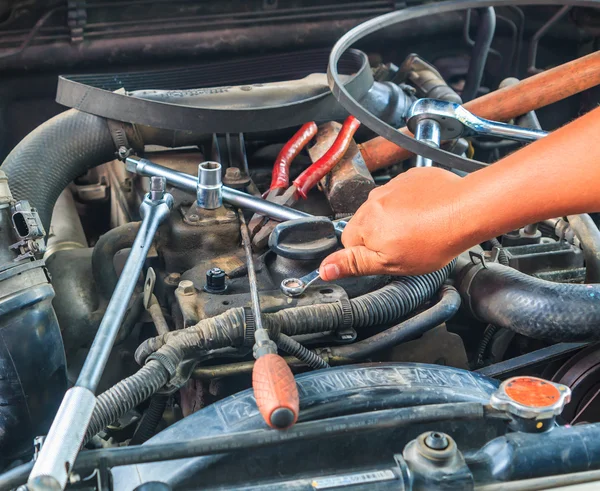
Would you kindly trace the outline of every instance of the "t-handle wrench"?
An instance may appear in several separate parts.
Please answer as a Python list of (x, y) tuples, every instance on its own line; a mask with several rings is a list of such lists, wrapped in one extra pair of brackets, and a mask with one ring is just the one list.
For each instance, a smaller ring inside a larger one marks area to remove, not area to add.
[(32, 491), (60, 490), (65, 488), (69, 474), (81, 446), (96, 404), (95, 392), (122, 322), (158, 227), (169, 214), (173, 203), (173, 197), (165, 192), (166, 180), (161, 177), (152, 177), (150, 193), (146, 195), (140, 207), (140, 213), (143, 218), (138, 232), (87, 357), (74, 387), (67, 391), (57, 413), (28, 480), (28, 488)]
[(269, 337), (268, 331), (263, 327), (256, 272), (254, 266), (249, 231), (243, 213), (239, 211), (241, 233), (246, 257), (250, 290), (252, 312), (255, 324), (255, 342), (253, 350), (256, 361), (253, 368), (252, 377), (252, 383), (257, 406), (266, 423), (272, 428), (281, 429), (289, 428), (297, 421), (299, 410), (299, 395), (294, 376), (288, 364), (277, 352), (277, 346)]
[[(440, 147), (440, 141), (472, 136), (484, 136), (497, 137), (511, 140), (531, 142), (547, 136), (548, 132), (492, 121), (476, 116), (459, 104), (453, 102), (424, 98), (414, 102), (409, 110), (407, 118), (407, 127), (414, 134), (416, 139), (423, 141), (434, 147)], [(417, 167), (431, 166), (433, 162), (429, 159), (418, 158)]]

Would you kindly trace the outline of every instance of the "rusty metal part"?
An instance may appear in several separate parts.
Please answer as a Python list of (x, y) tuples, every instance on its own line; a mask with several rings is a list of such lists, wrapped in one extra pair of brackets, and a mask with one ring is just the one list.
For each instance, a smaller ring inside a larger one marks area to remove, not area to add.
[(234, 189), (243, 190), (250, 184), (251, 180), (249, 176), (243, 172), (237, 167), (229, 167), (225, 169), (225, 174), (223, 177), (223, 185), (230, 187)]
[(408, 55), (399, 68), (398, 73), (394, 79), (395, 82), (400, 82), (409, 81), (417, 90), (418, 96), (422, 97), (438, 99), (462, 104), (462, 99), (446, 82), (436, 68), (418, 55), (414, 53)]
[(157, 249), (164, 259), (166, 271), (184, 271), (194, 267), (198, 263), (224, 255), (231, 254), (239, 249), (239, 228), (237, 215), (234, 211), (223, 206), (214, 210), (201, 209), (194, 203), (186, 210), (180, 209), (183, 215), (180, 219), (175, 213), (165, 225), (157, 242)]
[(200, 319), (196, 308), (197, 292), (192, 281), (184, 280), (179, 283), (179, 285), (175, 291), (175, 298), (183, 319), (183, 328), (189, 327), (197, 323)]
[[(339, 163), (320, 181), (320, 185), (324, 192), (334, 213), (354, 213), (367, 198), (370, 191), (375, 188), (375, 183), (355, 142), (351, 141), (347, 150)], [(312, 161), (315, 162), (324, 155), (334, 142), (343, 126), (336, 122), (329, 122), (320, 126), (316, 138), (316, 143), (308, 151)]]

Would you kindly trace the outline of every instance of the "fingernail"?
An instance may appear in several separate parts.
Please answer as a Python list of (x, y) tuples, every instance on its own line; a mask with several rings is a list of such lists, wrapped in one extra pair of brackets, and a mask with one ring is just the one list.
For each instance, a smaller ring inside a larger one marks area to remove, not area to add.
[(339, 267), (335, 264), (328, 264), (323, 267), (324, 279), (327, 281), (331, 281), (336, 279), (340, 276), (340, 272)]

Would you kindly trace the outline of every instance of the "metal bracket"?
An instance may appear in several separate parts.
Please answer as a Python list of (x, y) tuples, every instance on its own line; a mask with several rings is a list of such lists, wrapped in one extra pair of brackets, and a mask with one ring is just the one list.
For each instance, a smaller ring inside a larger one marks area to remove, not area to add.
[(68, 0), (67, 21), (70, 30), (71, 42), (75, 44), (80, 43), (84, 40), (84, 32), (87, 22), (86, 0)]
[(476, 265), (479, 263), (479, 265), (486, 269), (487, 269), (486, 260), (483, 254), (478, 253), (474, 251), (469, 251), (469, 256), (473, 264)]

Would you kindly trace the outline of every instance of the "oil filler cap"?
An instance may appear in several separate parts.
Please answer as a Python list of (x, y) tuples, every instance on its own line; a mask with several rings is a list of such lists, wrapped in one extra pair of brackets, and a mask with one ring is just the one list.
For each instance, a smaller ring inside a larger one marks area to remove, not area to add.
[(569, 387), (551, 382), (540, 378), (528, 376), (520, 376), (510, 378), (502, 382), (496, 392), (492, 394), (490, 403), (493, 408), (510, 413), (520, 431), (544, 431), (552, 426), (556, 416), (560, 415), (564, 408), (571, 398), (571, 391)]

